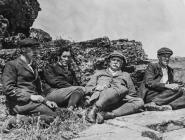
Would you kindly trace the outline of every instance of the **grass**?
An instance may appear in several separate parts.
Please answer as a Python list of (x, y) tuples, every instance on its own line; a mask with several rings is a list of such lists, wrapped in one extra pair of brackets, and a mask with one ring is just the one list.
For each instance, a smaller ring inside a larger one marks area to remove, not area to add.
[[(79, 137), (79, 132), (80, 132), (88, 128), (91, 124), (87, 123), (84, 118), (84, 116), (85, 110), (81, 109), (78, 109), (73, 112), (68, 111), (65, 109), (61, 112), (60, 117), (58, 117), (48, 126), (42, 122), (42, 121), (39, 117), (35, 118), (36, 117), (29, 117), (31, 118), (31, 122), (24, 123), (20, 123), (16, 124), (13, 129), (12, 128), (10, 132), (4, 133), (1, 130), (0, 136), (0, 140), (66, 140), (74, 138)], [(5, 111), (6, 109), (4, 103), (4, 97), (0, 96), (1, 101), (0, 104), (0, 109), (1, 107), (0, 114), (0, 128), (2, 128), (3, 124), (12, 116), (6, 116)]]

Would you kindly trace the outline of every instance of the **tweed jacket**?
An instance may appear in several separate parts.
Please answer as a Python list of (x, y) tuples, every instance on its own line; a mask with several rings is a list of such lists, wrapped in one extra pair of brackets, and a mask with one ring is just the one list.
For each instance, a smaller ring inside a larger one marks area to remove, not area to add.
[(125, 91), (125, 87), (129, 90), (128, 95), (134, 96), (136, 95), (136, 91), (133, 83), (129, 73), (120, 71), (114, 76), (110, 73), (108, 69), (104, 69), (106, 70), (100, 70), (96, 71), (94, 75), (92, 76), (90, 80), (86, 85), (86, 92), (89, 93), (93, 93), (97, 85), (100, 85), (109, 88), (114, 88), (117, 92), (118, 94), (122, 94), (123, 91)]
[(17, 59), (7, 62), (3, 71), (2, 78), (3, 88), (3, 92), (6, 96), (8, 102), (8, 106), (16, 112), (20, 113), (34, 108), (39, 105), (38, 104), (34, 104), (30, 99), (31, 94), (32, 95), (39, 94), (43, 91), (42, 90), (40, 78), (38, 74), (37, 68), (38, 67), (34, 66), (33, 67), (34, 72), (30, 69), (26, 62), (21, 59), (21, 57), (18, 57)]
[[(145, 71), (145, 74), (143, 82), (142, 82), (140, 87), (139, 90), (138, 94), (139, 96), (140, 97), (144, 99), (147, 94), (148, 93), (152, 91), (153, 92), (161, 92), (167, 89), (166, 87), (165, 89), (165, 83), (160, 83), (161, 79), (163, 76), (162, 69), (160, 65), (158, 64), (160, 63), (150, 63)], [(168, 66), (167, 68), (168, 70), (168, 81), (169, 83), (173, 83), (174, 82), (174, 78), (173, 77), (174, 73), (172, 68)]]

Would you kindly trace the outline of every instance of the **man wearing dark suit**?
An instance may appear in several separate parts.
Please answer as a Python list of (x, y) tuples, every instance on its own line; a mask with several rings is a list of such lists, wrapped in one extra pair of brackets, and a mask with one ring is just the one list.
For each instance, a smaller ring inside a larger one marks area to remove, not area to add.
[(51, 64), (47, 66), (44, 70), (44, 78), (46, 81), (45, 87), (47, 88), (45, 89), (46, 93), (48, 93), (46, 97), (47, 99), (55, 102), (59, 106), (66, 107), (66, 105), (69, 110), (74, 110), (75, 107), (77, 107), (82, 98), (85, 93), (84, 92), (84, 87), (80, 86), (77, 85), (79, 85), (76, 78), (75, 73), (72, 69), (71, 66), (72, 52), (70, 48), (71, 47), (61, 47), (59, 51), (58, 58), (58, 62), (55, 64)]
[(38, 74), (37, 67), (35, 63), (34, 58), (38, 55), (38, 51), (37, 47), (39, 46), (38, 42), (33, 39), (31, 39), (27, 38), (27, 39), (22, 40), (18, 43), (21, 49), (22, 55), (16, 59), (11, 61), (7, 62), (3, 71), (2, 79), (3, 87), (3, 91), (6, 97), (7, 101), (7, 105), (11, 114), (18, 114), (27, 115), (36, 114), (52, 116), (56, 116), (56, 114), (53, 110), (53, 108), (57, 107), (56, 103), (47, 100), (42, 96), (40, 95), (42, 91), (42, 88), (40, 79)]
[(160, 110), (158, 111), (177, 109), (185, 107), (185, 96), (183, 92), (184, 92), (180, 85), (174, 82), (174, 73), (172, 68), (168, 66), (170, 58), (173, 53), (169, 48), (163, 48), (159, 49), (157, 53), (158, 59), (158, 63), (150, 63), (147, 68), (145, 72), (145, 74), (143, 82), (140, 87), (139, 92), (139, 96), (143, 98), (145, 103), (147, 103), (145, 106), (147, 110)]

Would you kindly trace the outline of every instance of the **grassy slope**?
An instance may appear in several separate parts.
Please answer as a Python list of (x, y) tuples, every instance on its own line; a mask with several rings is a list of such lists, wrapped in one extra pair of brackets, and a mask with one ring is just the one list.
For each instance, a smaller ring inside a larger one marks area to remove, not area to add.
[(3, 124), (12, 116), (6, 116), (5, 113), (4, 97), (1, 94), (0, 99), (1, 99), (0, 106), (0, 131), (1, 129), (0, 136), (0, 140), (65, 140), (70, 139), (76, 137), (78, 137), (78, 133), (85, 129), (91, 125), (85, 121), (84, 116), (85, 110), (80, 109), (75, 111), (74, 113), (70, 112), (65, 109), (63, 110), (60, 118), (56, 118), (54, 122), (47, 127), (43, 127), (41, 120), (39, 118), (33, 119), (35, 118), (31, 117), (31, 124), (27, 122), (28, 123), (19, 122), (11, 131), (7, 133), (2, 133), (2, 128)]

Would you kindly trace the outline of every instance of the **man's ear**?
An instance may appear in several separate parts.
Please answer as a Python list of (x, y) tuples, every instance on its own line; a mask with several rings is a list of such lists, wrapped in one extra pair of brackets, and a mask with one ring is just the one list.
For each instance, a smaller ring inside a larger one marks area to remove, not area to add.
[(24, 54), (25, 54), (26, 51), (25, 48), (21, 48), (21, 53)]

